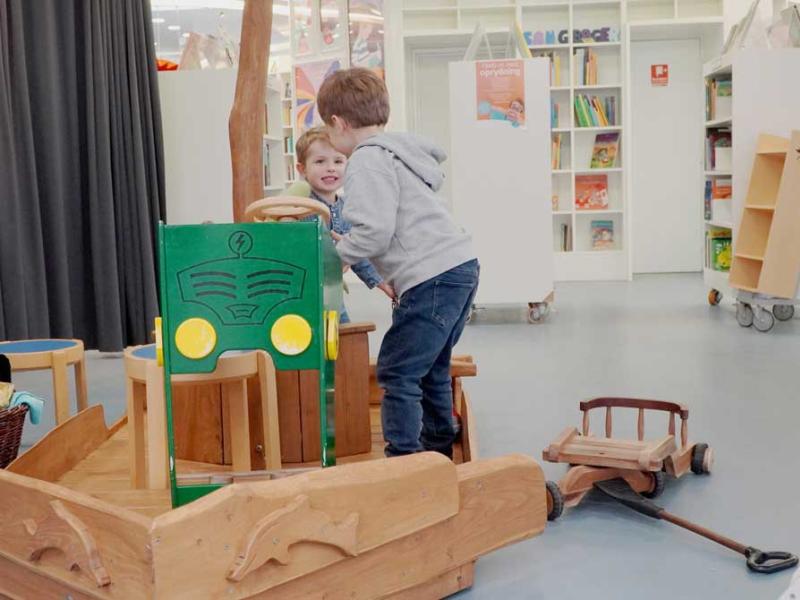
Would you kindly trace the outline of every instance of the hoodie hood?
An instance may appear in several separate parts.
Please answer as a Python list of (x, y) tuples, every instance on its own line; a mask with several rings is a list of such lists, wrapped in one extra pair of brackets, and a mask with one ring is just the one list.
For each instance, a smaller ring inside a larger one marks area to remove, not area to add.
[(361, 147), (376, 146), (391, 152), (395, 157), (404, 163), (406, 167), (421, 179), (434, 191), (438, 191), (444, 183), (445, 175), (440, 165), (447, 157), (445, 151), (427, 138), (409, 133), (381, 133), (369, 138), (357, 146), (356, 150)]

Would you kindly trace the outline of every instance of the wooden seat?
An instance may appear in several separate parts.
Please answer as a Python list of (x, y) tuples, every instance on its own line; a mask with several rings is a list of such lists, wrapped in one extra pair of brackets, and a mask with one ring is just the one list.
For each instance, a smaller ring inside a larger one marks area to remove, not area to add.
[(562, 433), (542, 454), (545, 461), (636, 470), (658, 471), (662, 469), (664, 460), (677, 450), (674, 435), (668, 435), (660, 439), (650, 440), (623, 440), (580, 435), (575, 427), (565, 429)]

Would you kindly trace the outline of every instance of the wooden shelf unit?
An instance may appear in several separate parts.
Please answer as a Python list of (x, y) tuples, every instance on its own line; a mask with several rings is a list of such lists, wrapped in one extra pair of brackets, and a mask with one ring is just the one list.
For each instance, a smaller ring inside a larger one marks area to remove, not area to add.
[(795, 298), (800, 271), (800, 198), (797, 193), (800, 183), (800, 131), (793, 131), (791, 140), (763, 133), (759, 138), (747, 195), (736, 241), (730, 282), (733, 287), (780, 298)]

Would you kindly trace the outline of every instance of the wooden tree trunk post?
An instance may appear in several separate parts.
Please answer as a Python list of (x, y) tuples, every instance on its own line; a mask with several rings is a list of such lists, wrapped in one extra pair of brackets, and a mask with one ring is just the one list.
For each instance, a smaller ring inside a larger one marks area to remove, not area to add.
[(234, 101), (229, 121), (229, 133), (233, 181), (233, 214), (235, 223), (242, 221), (247, 205), (263, 196), (262, 170), (262, 143), (264, 106), (266, 99), (267, 73), (272, 25), (273, 0), (246, 0), (242, 23), (239, 66)]

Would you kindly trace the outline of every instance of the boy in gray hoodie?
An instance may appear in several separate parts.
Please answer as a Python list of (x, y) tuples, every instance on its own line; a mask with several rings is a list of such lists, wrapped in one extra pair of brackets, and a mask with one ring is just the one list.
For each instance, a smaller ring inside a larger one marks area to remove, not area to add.
[(445, 180), (440, 164), (447, 156), (432, 143), (416, 135), (383, 132), (389, 116), (388, 93), (382, 79), (367, 69), (355, 68), (334, 73), (323, 83), (317, 98), (318, 111), (327, 127), (333, 148), (349, 157), (344, 183), (348, 199), (343, 215), (353, 227), (336, 245), (343, 263), (352, 265), (367, 258), (396, 293), (391, 327), (383, 339), (377, 363), (378, 382), (385, 392), (382, 404), (382, 421), (387, 457), (429, 450), (437, 451), (451, 457), (455, 431), (452, 418), (453, 402), (449, 372), (452, 349), (461, 335), (477, 289), (480, 269), (468, 235), (455, 223), (441, 198), (436, 194)]

